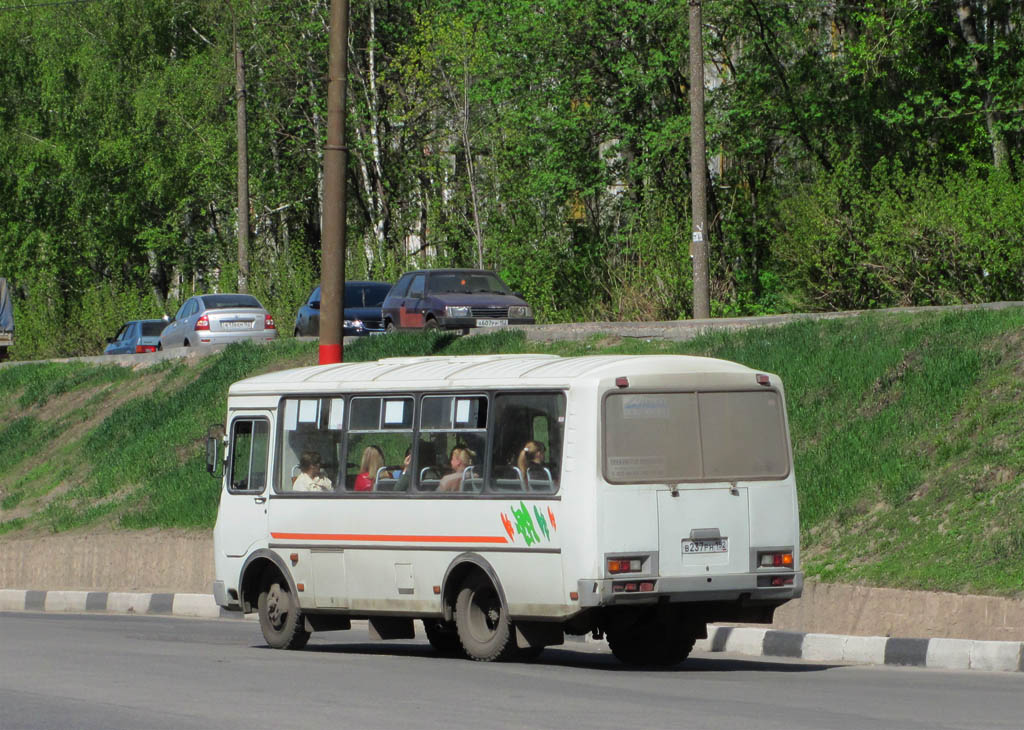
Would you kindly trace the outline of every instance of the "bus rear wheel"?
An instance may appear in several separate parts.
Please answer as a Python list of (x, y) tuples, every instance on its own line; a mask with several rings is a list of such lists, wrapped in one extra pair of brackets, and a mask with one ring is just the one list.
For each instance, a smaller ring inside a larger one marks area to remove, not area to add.
[(615, 657), (625, 664), (633, 666), (653, 666), (668, 667), (677, 665), (686, 659), (694, 647), (697, 636), (695, 631), (686, 625), (672, 624), (655, 620), (609, 630), (607, 637), (610, 649)]
[(302, 649), (307, 643), (311, 635), (305, 628), (302, 613), (294, 596), (289, 590), (286, 581), (279, 576), (273, 576), (264, 583), (258, 598), (258, 609), (260, 625), (263, 635), (269, 646), (276, 649)]
[(468, 578), (463, 584), (456, 601), (456, 626), (459, 640), (467, 656), (475, 661), (492, 661), (507, 658), (515, 652), (514, 630), (497, 591), (491, 581), (479, 573)]

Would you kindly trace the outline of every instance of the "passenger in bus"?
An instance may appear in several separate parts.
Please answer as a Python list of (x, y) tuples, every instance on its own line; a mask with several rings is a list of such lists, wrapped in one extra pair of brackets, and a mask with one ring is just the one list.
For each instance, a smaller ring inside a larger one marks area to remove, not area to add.
[(299, 463), (300, 472), (293, 482), (292, 487), (293, 491), (311, 492), (318, 491), (333, 491), (333, 485), (330, 479), (322, 474), (320, 454), (315, 451), (308, 450), (301, 453)]
[(450, 492), (459, 491), (461, 484), (462, 475), (466, 468), (470, 466), (474, 463), (475, 453), (471, 450), (462, 446), (457, 446), (452, 451), (450, 460), (450, 464), (453, 472), (442, 477), (438, 489), (439, 492)]
[(411, 465), (412, 457), (411, 447), (406, 450), (401, 471), (396, 475), (397, 479), (395, 491), (408, 491), (411, 483), (412, 472)]
[(360, 472), (357, 476), (353, 487), (354, 491), (372, 491), (376, 476), (381, 467), (385, 466), (385, 461), (383, 453), (379, 447), (373, 445), (365, 447), (362, 457), (360, 468)]
[(551, 465), (545, 460), (545, 445), (541, 442), (530, 439), (519, 453), (517, 459), (517, 465), (521, 476), (524, 481), (524, 489), (531, 483), (541, 484), (546, 488), (551, 488)]

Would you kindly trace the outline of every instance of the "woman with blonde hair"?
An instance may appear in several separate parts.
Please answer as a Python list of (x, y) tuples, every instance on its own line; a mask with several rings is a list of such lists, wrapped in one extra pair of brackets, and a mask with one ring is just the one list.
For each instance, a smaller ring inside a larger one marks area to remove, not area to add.
[(372, 491), (378, 471), (385, 465), (385, 460), (381, 450), (378, 446), (372, 445), (365, 448), (362, 457), (360, 468), (360, 472), (357, 476), (353, 487), (354, 491)]
[(439, 484), (438, 491), (443, 492), (452, 492), (460, 490), (463, 473), (467, 467), (471, 466), (474, 462), (475, 454), (472, 450), (463, 446), (457, 446), (452, 451), (450, 461), (450, 465), (453, 472), (443, 477)]

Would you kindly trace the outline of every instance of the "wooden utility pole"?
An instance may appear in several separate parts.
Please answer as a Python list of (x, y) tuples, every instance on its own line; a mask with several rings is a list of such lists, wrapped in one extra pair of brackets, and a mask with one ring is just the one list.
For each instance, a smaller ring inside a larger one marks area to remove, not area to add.
[(345, 269), (347, 148), (345, 142), (345, 123), (347, 68), (348, 0), (331, 0), (330, 6), (327, 144), (324, 153), (324, 180), (322, 208), (321, 293), (319, 364), (343, 363), (343, 312)]
[(238, 199), (237, 220), (238, 260), (238, 292), (247, 293), (250, 270), (248, 257), (250, 224), (249, 207), (250, 209), (247, 164), (247, 123), (245, 73), (243, 53), (237, 41), (237, 34), (233, 25), (233, 40), (236, 71), (237, 142), (238, 171), (237, 176), (237, 195)]
[(710, 319), (708, 236), (707, 231), (705, 123), (704, 116), (704, 87), (701, 0), (689, 0), (689, 44), (691, 128), (691, 184), (692, 224), (690, 254), (693, 270), (693, 319)]

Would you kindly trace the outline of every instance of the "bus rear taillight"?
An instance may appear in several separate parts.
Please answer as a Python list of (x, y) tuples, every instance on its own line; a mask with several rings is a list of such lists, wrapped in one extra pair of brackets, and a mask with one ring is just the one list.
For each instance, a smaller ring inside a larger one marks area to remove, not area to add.
[(793, 554), (790, 552), (783, 552), (763, 552), (759, 553), (758, 562), (759, 567), (788, 568), (793, 568), (794, 563)]
[(608, 573), (613, 574), (636, 572), (640, 572), (643, 564), (643, 559), (635, 557), (628, 557), (626, 558), (609, 558), (607, 561), (607, 567)]

